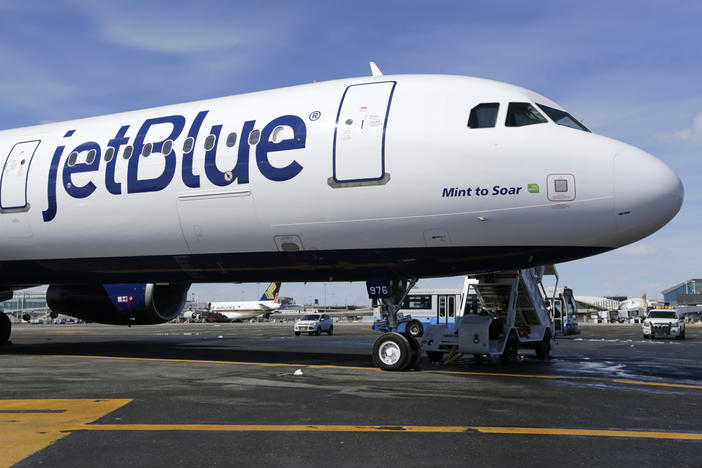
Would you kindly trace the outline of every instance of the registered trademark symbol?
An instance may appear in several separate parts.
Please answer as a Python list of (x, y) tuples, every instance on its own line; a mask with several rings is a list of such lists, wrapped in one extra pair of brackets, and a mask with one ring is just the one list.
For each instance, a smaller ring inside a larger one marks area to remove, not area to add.
[(321, 115), (321, 112), (319, 111), (314, 111), (309, 115), (309, 119), (312, 121), (315, 121), (319, 119)]

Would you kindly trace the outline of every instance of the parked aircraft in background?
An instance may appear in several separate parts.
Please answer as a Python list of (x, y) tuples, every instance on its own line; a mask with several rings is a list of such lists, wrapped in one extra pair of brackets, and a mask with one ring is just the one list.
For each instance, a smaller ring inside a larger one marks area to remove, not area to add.
[(281, 305), (278, 301), (281, 283), (274, 283), (269, 284), (266, 290), (258, 301), (219, 302), (211, 302), (208, 308), (209, 312), (214, 312), (222, 315), (231, 321), (237, 321), (246, 320), (275, 313), (280, 309)]
[[(658, 230), (677, 214), (684, 196), (680, 178), (660, 160), (635, 147), (591, 132), (552, 100), (531, 91), (496, 81), (458, 76), (420, 75), (381, 76), (376, 66), (373, 76), (332, 81), (0, 132), (0, 156), (4, 156), (0, 184), (0, 298), (10, 298), (13, 290), (39, 284), (50, 284), (46, 300), (53, 311), (96, 322), (118, 324), (163, 323), (181, 312), (191, 282), (327, 281), (372, 281), (394, 311), (411, 278), (439, 277), (557, 263), (590, 256), (634, 242)], [(0, 343), (8, 340), (11, 323), (0, 313)]]

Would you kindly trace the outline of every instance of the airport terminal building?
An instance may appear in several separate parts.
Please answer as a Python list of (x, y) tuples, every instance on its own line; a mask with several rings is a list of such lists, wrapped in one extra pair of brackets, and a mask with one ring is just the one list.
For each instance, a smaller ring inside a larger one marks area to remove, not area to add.
[(49, 312), (46, 300), (46, 292), (15, 292), (12, 299), (0, 303), (6, 313), (16, 320), (19, 320), (24, 313), (37, 314), (44, 314)]
[(684, 305), (691, 305), (693, 306), (702, 304), (702, 279), (691, 279), (675, 285), (665, 290), (661, 291), (665, 303), (673, 306)]

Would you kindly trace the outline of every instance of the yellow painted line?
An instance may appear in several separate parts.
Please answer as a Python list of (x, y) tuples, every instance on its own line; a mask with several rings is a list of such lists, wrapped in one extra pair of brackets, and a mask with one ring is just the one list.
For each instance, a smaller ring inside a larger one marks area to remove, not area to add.
[(412, 433), (475, 433), (501, 435), (520, 435), (598, 437), (681, 440), (702, 440), (702, 433), (629, 430), (526, 427), (476, 426), (347, 425), (282, 425), (176, 424), (93, 424), (96, 420), (129, 403), (132, 399), (43, 399), (31, 400), (19, 399), (15, 400), (0, 400), (0, 437), (3, 442), (0, 446), (0, 467), (8, 467), (45, 448), (73, 432), (80, 431), (168, 431), (251, 432), (321, 432)]
[(72, 430), (103, 431), (211, 431), (234, 432), (382, 432), (405, 433), (461, 433), (476, 432), (488, 434), (535, 435), (577, 436), (584, 437), (613, 437), (688, 440), (702, 440), (702, 433), (668, 432), (629, 430), (613, 430), (523, 427), (475, 426), (400, 426), (386, 425), (382, 426), (360, 425), (258, 425), (188, 424), (89, 424)]
[(506, 373), (486, 372), (457, 371), (433, 370), (429, 370), (425, 372), (444, 374), (467, 375), (480, 375), (489, 376), (512, 377), (526, 378), (549, 379), (570, 379), (577, 378), (579, 377), (567, 376), (549, 375), (527, 374)]
[(547, 435), (575, 436), (588, 437), (613, 437), (636, 438), (670, 439), (677, 440), (702, 440), (702, 433), (672, 432), (646, 431), (622, 430), (573, 429), (567, 428), (540, 428), (518, 427), (475, 427), (476, 430), (482, 433), (499, 434)]
[(569, 380), (579, 379), (582, 380), (590, 380), (633, 385), (644, 385), (666, 387), (693, 389), (702, 390), (702, 385), (677, 384), (671, 383), (661, 383), (631, 380), (611, 379), (593, 377), (589, 376), (571, 376), (549, 375), (537, 375), (525, 374), (503, 373), (480, 372), (460, 371), (451, 371), (429, 370), (425, 372), (447, 374), (484, 375), (491, 376), (529, 378), (546, 379)]
[(666, 387), (688, 388), (691, 389), (702, 389), (702, 386), (695, 385), (679, 384), (660, 383), (654, 382), (637, 381), (625, 380), (613, 379), (612, 382), (626, 384), (644, 385)]
[(128, 399), (47, 399), (29, 400), (20, 399), (16, 400), (0, 400), (0, 467), (8, 467), (45, 448), (60, 439), (68, 435), (70, 428), (83, 426), (98, 419), (132, 401)]
[(75, 358), (96, 359), (117, 360), (140, 361), (165, 362), (182, 363), (224, 364), (231, 365), (246, 365), (262, 367), (285, 367), (308, 368), (315, 368), (324, 369), (322, 368), (380, 371), (380, 369), (372, 367), (349, 366), (327, 365), (318, 365), (287, 363), (264, 363), (258, 362), (236, 361), (202, 360), (183, 359), (161, 358), (141, 358), (133, 357), (111, 356), (77, 355), (54, 355), (53, 357), (63, 358), (61, 357)]
[[(376, 371), (382, 372), (379, 368), (371, 367), (328, 365), (314, 365), (297, 363), (269, 363), (238, 361), (199, 360), (185, 359), (155, 358), (146, 358), (110, 356), (75, 355), (56, 355), (52, 357), (117, 360), (163, 362), (182, 363), (218, 364), (266, 367), (288, 367), (318, 369), (328, 369)], [(437, 370), (427, 370), (422, 372), (452, 375), (463, 375), (486, 376), (539, 379), (562, 380), (577, 380), (605, 382), (632, 385), (639, 385), (702, 390), (702, 385), (677, 384), (673, 383), (661, 383), (631, 380), (611, 379), (586, 376), (545, 375), (531, 374), (459, 371)]]

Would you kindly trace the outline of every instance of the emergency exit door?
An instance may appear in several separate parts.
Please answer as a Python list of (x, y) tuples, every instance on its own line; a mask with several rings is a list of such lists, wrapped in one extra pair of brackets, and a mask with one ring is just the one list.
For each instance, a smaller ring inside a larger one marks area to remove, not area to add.
[(338, 184), (380, 181), (385, 177), (385, 135), (392, 96), (396, 82), (378, 82), (348, 86), (342, 97), (338, 113), (334, 138), (333, 161), (333, 181)]
[(438, 297), (437, 320), (437, 324), (441, 325), (445, 325), (449, 323), (453, 323), (455, 321), (456, 299), (456, 295), (439, 295)]
[(20, 210), (28, 208), (27, 197), (27, 183), (28, 171), (31, 161), (40, 142), (39, 140), (22, 142), (17, 143), (11, 150), (5, 162), (0, 180), (0, 207), (4, 210)]

